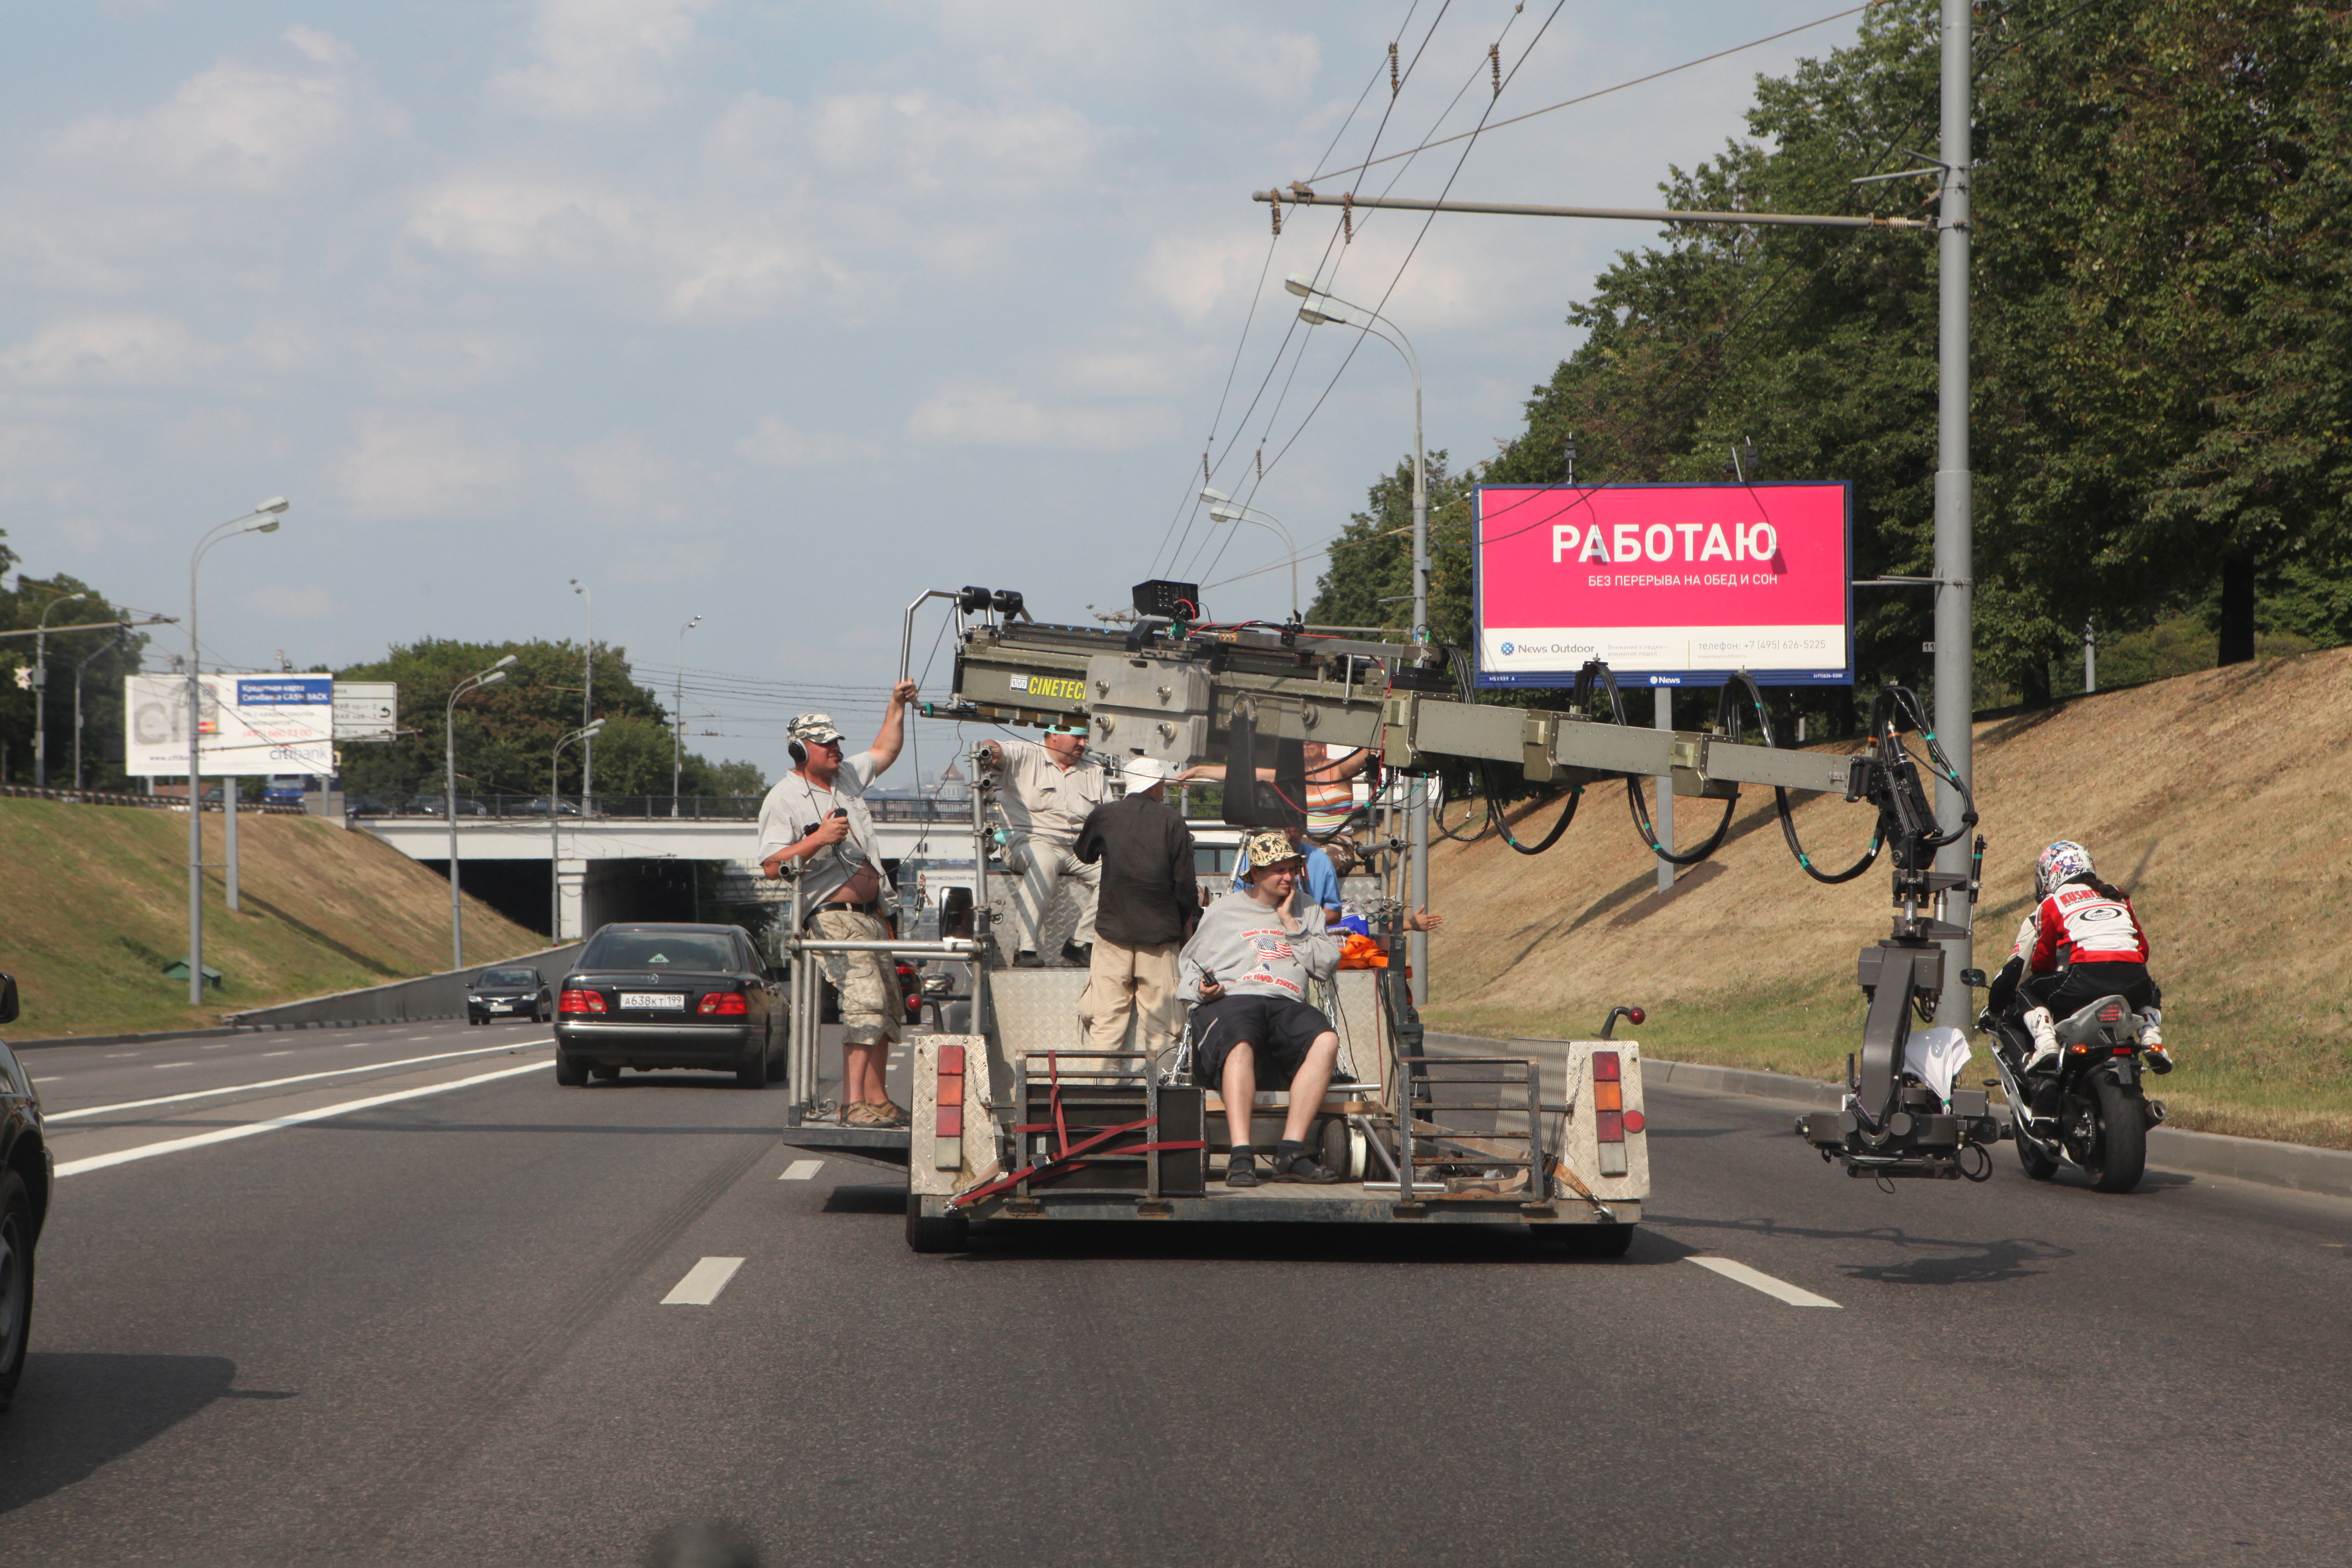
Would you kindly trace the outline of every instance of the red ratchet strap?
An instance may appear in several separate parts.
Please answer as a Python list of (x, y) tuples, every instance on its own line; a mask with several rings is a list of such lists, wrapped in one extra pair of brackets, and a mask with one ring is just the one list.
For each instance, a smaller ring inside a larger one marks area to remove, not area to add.
[[(1030, 1181), (1056, 1177), (1088, 1162), (1089, 1152), (1115, 1137), (1158, 1125), (1157, 1116), (1100, 1129), (1075, 1145), (1070, 1141), (1058, 1080), (1058, 1053), (1045, 1053), (1048, 1063), (1052, 1121), (1015, 1125), (1016, 1134), (1054, 1131), (1056, 1142), (1055, 1154), (995, 1181), (954, 1196), (947, 1206), (959, 1209)], [(1205, 1149), (1205, 1140), (1153, 1142), (1106, 1151), (1105, 1157)]]

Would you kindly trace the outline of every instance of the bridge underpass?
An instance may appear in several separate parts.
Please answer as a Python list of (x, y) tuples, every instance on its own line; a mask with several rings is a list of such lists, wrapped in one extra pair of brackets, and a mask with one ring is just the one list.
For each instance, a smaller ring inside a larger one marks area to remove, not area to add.
[[(553, 943), (582, 939), (604, 923), (635, 921), (745, 920), (754, 907), (775, 903), (782, 885), (758, 877), (756, 821), (739, 819), (561, 816), (551, 833), (547, 818), (461, 816), (457, 826), (462, 888), (518, 922), (547, 933)], [(876, 826), (887, 871), (910, 854), (969, 858), (969, 818), (927, 814), (901, 820), (891, 803), (877, 803)], [(436, 816), (354, 816), (348, 822), (446, 877), (450, 848), (448, 823)]]

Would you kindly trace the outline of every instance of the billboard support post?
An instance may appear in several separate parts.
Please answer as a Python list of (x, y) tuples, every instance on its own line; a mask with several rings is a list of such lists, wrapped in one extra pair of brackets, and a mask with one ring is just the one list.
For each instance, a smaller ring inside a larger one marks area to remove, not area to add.
[(225, 832), (225, 902), (227, 910), (233, 912), (240, 910), (238, 870), (237, 796), (240, 780), (235, 775), (223, 777)]
[[(1659, 844), (1670, 852), (1675, 848), (1673, 782), (1670, 775), (1661, 775), (1656, 780), (1656, 805), (1654, 814), (1654, 825)], [(1654, 727), (1663, 732), (1674, 730), (1673, 688), (1663, 684), (1654, 688)], [(1656, 866), (1656, 889), (1663, 894), (1673, 889), (1676, 868), (1661, 858)]]

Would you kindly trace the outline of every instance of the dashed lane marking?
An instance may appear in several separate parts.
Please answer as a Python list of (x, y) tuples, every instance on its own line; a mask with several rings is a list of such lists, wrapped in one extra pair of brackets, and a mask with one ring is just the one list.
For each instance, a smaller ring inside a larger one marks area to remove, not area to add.
[(263, 1053), (261, 1054), (264, 1059), (285, 1057), (298, 1053), (294, 1050), (289, 1049)]
[(534, 1062), (473, 1077), (380, 1095), (251, 1123), (246, 1123), (58, 1164), (54, 1173), (60, 1178), (165, 1154), (239, 1139), (351, 1113), (394, 1102), (455, 1090), (528, 1072), (544, 1072), (545, 1062)]
[(743, 1258), (706, 1257), (701, 1259), (677, 1283), (660, 1304), (709, 1306), (713, 1303), (741, 1266)]
[(473, 1056), (552, 1044), (551, 1040), (540, 1040), (511, 1047), (497, 1047), (434, 1055), (378, 1064), (368, 1064), (347, 1069), (333, 1069), (252, 1083), (58, 1112), (45, 1116), (46, 1122), (70, 1121), (222, 1095), (269, 1089), (357, 1073), (385, 1070)]
[(174, 1068), (192, 1067), (196, 1064), (191, 1061), (185, 1061), (153, 1065), (151, 1070), (167, 1070)]
[(1840, 1309), (1839, 1303), (1803, 1289), (1738, 1261), (1718, 1257), (1695, 1256), (1685, 1259), (1793, 1306), (1799, 1307)]
[(803, 1159), (793, 1162), (780, 1175), (779, 1179), (788, 1181), (805, 1181), (813, 1179), (822, 1170), (824, 1161), (818, 1159)]

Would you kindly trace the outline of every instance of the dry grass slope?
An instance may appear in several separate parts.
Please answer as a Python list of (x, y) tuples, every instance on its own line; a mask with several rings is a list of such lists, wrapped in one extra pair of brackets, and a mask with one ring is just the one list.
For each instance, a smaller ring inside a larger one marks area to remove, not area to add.
[[(308, 817), (253, 816), (239, 819), (241, 911), (228, 912), (218, 871), (207, 874), (206, 962), (226, 978), (203, 1009), (187, 1006), (184, 982), (164, 979), (160, 969), (185, 954), (185, 818), (174, 813), (0, 798), (0, 968), (18, 976), (24, 1014), (9, 1032), (24, 1037), (211, 1026), (215, 1014), (437, 972), (448, 965), (447, 882), (372, 837)], [(541, 937), (469, 899), (466, 914), (469, 956), (505, 957), (544, 946)], [(220, 817), (205, 818), (206, 859), (220, 859)]]
[[(2352, 1002), (2343, 924), (2352, 878), (2352, 647), (2194, 674), (1977, 725), (1976, 757), (1988, 872), (1977, 923), (1979, 959), (1990, 973), (2006, 955), (2030, 892), (2032, 855), (2058, 837), (2085, 841), (2107, 876), (2128, 888), (2153, 936), (2152, 967), (2166, 990), (2166, 1033), (2182, 1067), (2159, 1088), (2179, 1126), (2352, 1148)], [(1496, 1036), (1585, 1034), (1619, 1001), (1651, 1009), (1640, 1037), (1656, 1056), (1834, 1078), (1860, 1033), (1854, 952), (1885, 933), (1887, 880), (1883, 865), (1843, 888), (1815, 886), (1790, 862), (1767, 794), (1742, 799), (1726, 848), (1662, 897), (1616, 786), (1595, 789), (1554, 851), (1528, 859), (1495, 840), (1442, 845), (1433, 858), (1434, 900), (1450, 922), (1433, 944), (1432, 1022), (1447, 1028)], [(1794, 815), (1815, 864), (1838, 867), (1861, 851), (1870, 826), (1864, 808), (1817, 795)], [(1678, 801), (1682, 841), (1713, 826), (1718, 805)]]

